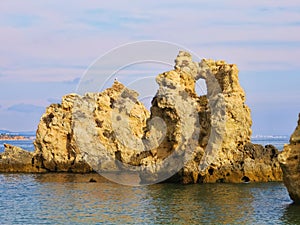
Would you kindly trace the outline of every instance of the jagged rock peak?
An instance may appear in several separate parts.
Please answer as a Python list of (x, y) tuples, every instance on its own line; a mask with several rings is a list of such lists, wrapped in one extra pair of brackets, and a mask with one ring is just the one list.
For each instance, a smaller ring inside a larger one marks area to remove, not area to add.
[(192, 56), (190, 53), (182, 51), (180, 51), (175, 60), (175, 64), (174, 68), (177, 70), (180, 70), (186, 73), (191, 75), (195, 80), (197, 80), (201, 77), (199, 76), (200, 70), (199, 63), (193, 62)]
[(300, 144), (300, 113), (298, 116), (298, 124), (293, 134), (291, 135), (290, 140), (290, 144)]

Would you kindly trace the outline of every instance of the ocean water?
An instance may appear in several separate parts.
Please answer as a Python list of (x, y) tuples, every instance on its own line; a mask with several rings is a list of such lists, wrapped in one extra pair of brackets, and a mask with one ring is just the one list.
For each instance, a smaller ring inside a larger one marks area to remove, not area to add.
[[(285, 144), (289, 143), (289, 136), (285, 135), (277, 136), (279, 135), (274, 136), (270, 135), (271, 136), (256, 136), (252, 137), (251, 141), (254, 143), (263, 145), (264, 146), (270, 144), (274, 145), (276, 147), (280, 150), (282, 150), (284, 145)], [(4, 151), (4, 143), (13, 145), (18, 146), (26, 150), (30, 151), (34, 151), (33, 138), (32, 136), (30, 140), (0, 140), (0, 153)]]
[(26, 150), (30, 151), (34, 151), (34, 149), (33, 140), (0, 140), (0, 153), (4, 151), (4, 144), (10, 144), (16, 146), (18, 146)]
[[(110, 182), (104, 179), (95, 179), (99, 182), (89, 182), (96, 174), (75, 174), (53, 173), (51, 174), (0, 174), (0, 224), (280, 224), (300, 224), (300, 207), (293, 204), (284, 185), (280, 182), (236, 184), (199, 184), (191, 185), (169, 184), (159, 184), (138, 187), (124, 186)], [(289, 138), (271, 143), (267, 140), (259, 139), (257, 143), (283, 146)], [(14, 145), (27, 146), (29, 151), (33, 149), (32, 143), (25, 141), (11, 141)]]
[(257, 136), (253, 136), (251, 139), (251, 142), (256, 144), (260, 144), (264, 146), (267, 145), (271, 144), (275, 146), (275, 147), (281, 151), (282, 149), (283, 151), (284, 144), (288, 144), (289, 142), (290, 137), (287, 135), (270, 135), (266, 136), (258, 135)]
[(1, 224), (300, 224), (300, 207), (292, 204), (283, 183), (229, 184), (198, 184), (194, 185), (158, 184), (150, 186), (134, 187), (118, 185), (105, 180), (95, 183), (88, 182), (90, 178), (79, 174), (0, 174), (0, 218)]

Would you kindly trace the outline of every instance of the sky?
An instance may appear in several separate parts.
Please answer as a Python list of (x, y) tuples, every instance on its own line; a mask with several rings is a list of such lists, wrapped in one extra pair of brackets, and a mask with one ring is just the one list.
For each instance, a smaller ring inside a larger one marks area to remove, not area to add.
[(0, 1), (0, 128), (15, 131), (35, 130), (44, 111), (49, 104), (59, 102), (62, 96), (75, 91), (81, 78), (88, 67), (99, 57), (112, 49), (130, 42), (149, 40), (160, 40), (180, 44), (203, 58), (221, 59), (238, 65), (240, 82), (246, 93), (247, 105), (252, 109), (253, 135), (290, 135), (295, 128), (300, 110), (300, 62), (300, 2), (296, 0), (274, 0), (270, 1), (262, 0), (244, 1), (222, 0), (204, 1), (194, 0), (180, 1), (176, 0), (154, 1), (90, 1), (26, 0)]

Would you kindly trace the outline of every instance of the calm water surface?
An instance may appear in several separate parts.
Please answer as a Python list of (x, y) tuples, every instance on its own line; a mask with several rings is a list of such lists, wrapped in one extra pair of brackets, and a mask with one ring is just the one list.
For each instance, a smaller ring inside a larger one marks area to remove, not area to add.
[(34, 147), (33, 142), (35, 140), (0, 140), (0, 153), (3, 152), (4, 152), (4, 144), (9, 144), (20, 147), (26, 150), (30, 151), (34, 151)]
[[(160, 184), (150, 186), (136, 187), (123, 186), (109, 182), (94, 174), (90, 175), (70, 174), (0, 174), (0, 224), (300, 224), (300, 207), (292, 204), (285, 187), (282, 183), (230, 184), (200, 184), (194, 185)], [(272, 144), (282, 150), (284, 143), (288, 143), (288, 138), (276, 137), (259, 137), (252, 139), (253, 142), (261, 144)], [(32, 139), (23, 141), (0, 141), (0, 153), (4, 150), (2, 144), (7, 143), (19, 146), (28, 150), (33, 151)], [(98, 182), (94, 183), (89, 182), (95, 175)]]
[(275, 146), (278, 150), (283, 150), (284, 145), (288, 143), (289, 143), (289, 138), (291, 138), (287, 135), (283, 135), (279, 136), (277, 135), (275, 136), (272, 135), (268, 136), (256, 136), (251, 138), (251, 142), (256, 144), (260, 144), (264, 146), (267, 145), (271, 144)]
[(111, 183), (103, 179), (95, 183), (89, 183), (90, 177), (95, 175), (65, 174), (0, 174), (0, 218), (1, 224), (300, 224), (300, 207), (291, 204), (287, 191), (282, 183), (232, 184), (201, 184), (193, 185), (159, 184), (148, 186), (137, 187), (123, 186)]
[[(266, 145), (271, 144), (273, 145), (280, 150), (282, 150), (284, 145), (284, 144), (289, 143), (289, 136), (285, 135), (281, 136), (258, 136), (252, 137), (251, 141), (256, 144)], [(0, 153), (4, 151), (4, 143), (13, 145), (18, 146), (26, 150), (30, 151), (34, 151), (34, 147), (33, 142), (35, 140), (0, 140)], [(35, 137), (30, 137), (33, 138)]]

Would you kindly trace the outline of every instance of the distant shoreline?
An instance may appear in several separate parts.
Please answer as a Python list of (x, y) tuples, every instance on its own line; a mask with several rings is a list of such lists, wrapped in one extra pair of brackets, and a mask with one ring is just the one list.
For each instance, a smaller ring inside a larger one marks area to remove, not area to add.
[(8, 140), (32, 140), (32, 138), (23, 136), (15, 135), (0, 134), (0, 139), (1, 141), (5, 140), (3, 141)]

